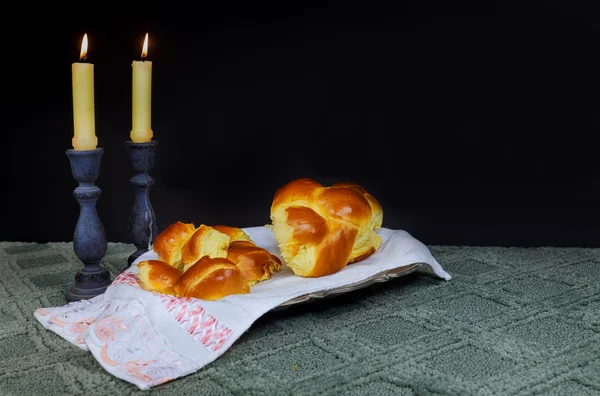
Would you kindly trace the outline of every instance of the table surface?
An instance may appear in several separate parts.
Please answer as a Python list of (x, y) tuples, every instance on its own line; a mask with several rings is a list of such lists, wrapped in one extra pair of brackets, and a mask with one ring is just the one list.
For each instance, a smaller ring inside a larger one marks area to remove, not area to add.
[[(74, 275), (82, 266), (73, 253), (71, 243), (51, 243), (47, 244), (0, 242), (0, 395), (83, 395), (134, 394), (189, 395), (335, 395), (475, 395), (488, 394), (511, 395), (600, 395), (600, 249), (576, 248), (521, 248), (430, 246), (432, 254), (453, 277), (448, 283), (420, 274), (413, 274), (327, 300), (295, 306), (264, 315), (221, 357), (197, 372), (147, 391), (141, 391), (133, 385), (109, 375), (88, 352), (79, 349), (41, 326), (33, 317), (35, 308), (63, 305)], [(102, 264), (115, 276), (126, 267), (127, 258), (135, 249), (132, 245), (111, 243)]]

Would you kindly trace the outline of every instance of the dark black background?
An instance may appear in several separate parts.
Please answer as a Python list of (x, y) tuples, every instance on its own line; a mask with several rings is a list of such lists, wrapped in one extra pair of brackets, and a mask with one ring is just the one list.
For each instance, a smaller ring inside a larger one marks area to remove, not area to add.
[(223, 2), (157, 6), (147, 3), (93, 7), (44, 5), (11, 13), (2, 27), (2, 215), (0, 241), (71, 241), (79, 209), (71, 194), (75, 186), (64, 150), (71, 148), (72, 130), (71, 63), (77, 60), (83, 33), (89, 34), (89, 59), (95, 66), (96, 133), (105, 153), (98, 185), (103, 192), (97, 207), (110, 241), (128, 242), (127, 217), (134, 199), (124, 145), (131, 127), (131, 61), (139, 58), (144, 35), (150, 33), (149, 60), (153, 60), (153, 131), (159, 143), (156, 166), (152, 173), (157, 183), (151, 194), (160, 229), (175, 221), (243, 226), (268, 224), (270, 200), (278, 187), (298, 177), (312, 177), (324, 184), (345, 180), (356, 181), (376, 196), (384, 207), (384, 227), (405, 229), (426, 244), (529, 246), (600, 246), (600, 166), (599, 152), (600, 12), (594, 2), (548, 1), (480, 1), (458, 2), (420, 0), (383, 3), (320, 2), (314, 7), (305, 2)]

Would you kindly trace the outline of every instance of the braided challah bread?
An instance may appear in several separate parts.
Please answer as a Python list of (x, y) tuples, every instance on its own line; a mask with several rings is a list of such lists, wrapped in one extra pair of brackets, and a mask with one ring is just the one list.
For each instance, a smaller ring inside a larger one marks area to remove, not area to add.
[(335, 273), (350, 263), (360, 261), (371, 255), (380, 247), (381, 239), (374, 231), (382, 226), (383, 210), (378, 201), (361, 187), (351, 183), (339, 183), (326, 187), (308, 177), (290, 182), (279, 189), (275, 194), (270, 211), (272, 229), (283, 259), (296, 275), (308, 277), (317, 277)]
[(219, 299), (227, 295), (249, 293), (249, 288), (258, 282), (270, 278), (273, 273), (280, 270), (282, 261), (262, 247), (256, 246), (247, 233), (239, 228), (222, 225), (209, 226), (204, 224), (197, 227), (190, 223), (177, 222), (170, 225), (157, 235), (154, 244), (154, 250), (159, 260), (148, 260), (138, 263), (138, 278), (144, 290), (183, 297), (192, 297), (210, 300)]
[[(383, 210), (378, 201), (361, 186), (351, 183), (339, 183), (326, 187), (314, 180), (304, 178), (290, 182), (276, 191), (270, 210), (271, 227), (283, 259), (296, 275), (308, 277), (317, 277), (335, 273), (350, 263), (363, 260), (376, 252), (381, 244), (381, 239), (375, 230), (383, 225)], [(155, 239), (153, 248), (159, 260), (148, 260), (138, 263), (138, 277), (143, 288), (150, 291), (178, 296), (215, 300), (231, 294), (246, 294), (257, 283), (271, 278), (272, 274), (281, 270), (282, 261), (265, 249), (254, 244), (249, 235), (240, 228), (223, 225), (210, 226), (203, 224), (197, 227), (193, 224), (178, 221), (165, 228)]]

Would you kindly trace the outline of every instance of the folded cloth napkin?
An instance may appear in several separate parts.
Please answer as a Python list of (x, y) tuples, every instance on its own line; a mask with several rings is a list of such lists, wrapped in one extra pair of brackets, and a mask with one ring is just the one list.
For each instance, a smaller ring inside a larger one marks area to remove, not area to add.
[[(136, 276), (139, 261), (158, 258), (152, 250), (139, 257), (132, 266), (116, 277), (105, 293), (92, 299), (73, 302), (63, 306), (37, 309), (34, 315), (42, 325), (80, 348), (90, 351), (102, 367), (115, 376), (131, 383), (144, 390), (197, 371), (222, 355), (262, 315), (288, 301), (301, 296), (356, 284), (378, 274), (397, 268), (419, 263), (426, 265), (431, 275), (447, 280), (451, 278), (431, 254), (428, 248), (405, 231), (382, 228), (377, 231), (382, 238), (382, 244), (376, 253), (363, 261), (349, 265), (335, 274), (318, 278), (297, 277), (286, 265), (269, 280), (255, 284), (249, 294), (228, 296), (216, 301), (208, 301), (192, 298), (180, 298), (146, 291), (141, 288)], [(266, 227), (252, 227), (244, 229), (256, 244), (281, 257), (277, 244), (271, 230)]]

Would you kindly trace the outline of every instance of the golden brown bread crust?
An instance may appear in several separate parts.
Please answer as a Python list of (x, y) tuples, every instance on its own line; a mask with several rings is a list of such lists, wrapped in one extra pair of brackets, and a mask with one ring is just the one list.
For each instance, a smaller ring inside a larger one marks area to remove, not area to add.
[(372, 217), (370, 223), (364, 224), (361, 228), (351, 255), (349, 259), (349, 264), (363, 260), (373, 254), (377, 250), (382, 240), (372, 231), (382, 226), (383, 218), (383, 211), (382, 207), (378, 201), (362, 187), (355, 183), (345, 182), (341, 182), (333, 185), (332, 187), (340, 187), (352, 189), (363, 195), (367, 200), (371, 207)]
[(230, 242), (241, 240), (250, 241), (251, 239), (247, 233), (241, 229), (236, 227), (229, 226), (223, 225), (214, 225), (211, 227), (229, 236), (230, 238)]
[(246, 294), (250, 292), (249, 286), (242, 277), (240, 270), (235, 264), (226, 258), (212, 258), (208, 256), (204, 256), (189, 268), (181, 277), (179, 281), (174, 287), (177, 296), (182, 297), (192, 297), (207, 300), (218, 300), (228, 295), (237, 294)]
[(138, 264), (138, 276), (143, 288), (150, 291), (174, 295), (181, 297), (192, 297), (209, 300), (216, 300), (232, 294), (243, 294), (251, 292), (249, 287), (260, 281), (269, 279), (273, 273), (281, 269), (281, 260), (264, 249), (255, 245), (247, 233), (240, 228), (223, 225), (210, 226), (202, 224), (197, 228), (192, 224), (179, 221), (170, 225), (157, 236), (153, 248), (160, 260), (148, 260)]
[(279, 258), (273, 255), (265, 249), (257, 246), (253, 242), (240, 240), (231, 242), (228, 249), (228, 259), (234, 263), (240, 269), (243, 279), (251, 286), (260, 281), (270, 279), (272, 274), (281, 270), (281, 262)]
[(194, 224), (190, 223), (184, 223), (179, 221), (170, 225), (157, 235), (153, 244), (153, 250), (158, 255), (158, 259), (181, 270), (181, 250), (184, 244), (186, 243), (196, 230)]
[(327, 275), (338, 271), (349, 263), (359, 261), (368, 257), (378, 249), (382, 239), (373, 231), (381, 226), (383, 213), (380, 203), (360, 186), (353, 183), (338, 183), (330, 187), (325, 187), (311, 179), (303, 178), (292, 181), (280, 188), (275, 194), (271, 208), (272, 228), (285, 261), (297, 275), (311, 277)]
[(329, 232), (327, 221), (313, 210), (307, 207), (302, 206), (298, 207), (292, 206), (286, 209), (287, 217), (287, 224), (293, 228), (293, 239), (298, 246), (303, 245), (315, 245), (321, 242)]
[(227, 247), (229, 243), (229, 237), (212, 227), (202, 224), (196, 229), (192, 235), (184, 245), (181, 250), (181, 265), (180, 269), (185, 273), (189, 267), (205, 255), (212, 257), (227, 257)]
[(184, 267), (186, 263), (190, 263), (195, 262), (200, 259), (199, 255), (202, 249), (202, 239), (208, 232), (208, 228), (204, 225), (200, 225), (193, 233), (183, 245), (181, 249), (181, 261)]
[(164, 262), (156, 260), (146, 260), (137, 264), (138, 270), (137, 276), (142, 286), (146, 290), (163, 294), (176, 295), (174, 287), (182, 275), (182, 272), (170, 265)]
[(350, 188), (362, 194), (366, 198), (369, 203), (371, 207), (373, 219), (373, 224), (374, 228), (379, 228), (382, 226), (383, 218), (383, 210), (381, 205), (378, 200), (364, 189), (364, 188), (357, 184), (348, 182), (338, 182), (331, 187), (341, 187)]
[(293, 202), (306, 202), (310, 201), (315, 190), (323, 187), (320, 183), (308, 178), (302, 178), (288, 183), (277, 190), (272, 203), (271, 210), (275, 207)]
[(342, 226), (338, 228), (326, 237), (322, 244), (319, 245), (315, 255), (316, 260), (312, 270), (307, 276), (314, 277), (319, 277), (335, 273), (347, 265), (352, 252), (352, 248), (357, 236), (358, 232), (356, 228)]

